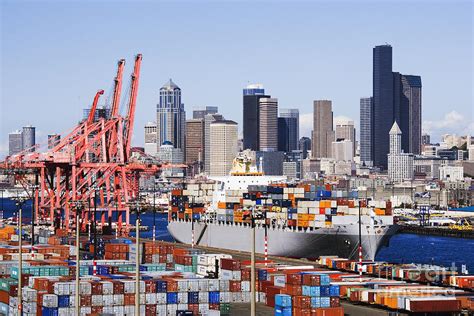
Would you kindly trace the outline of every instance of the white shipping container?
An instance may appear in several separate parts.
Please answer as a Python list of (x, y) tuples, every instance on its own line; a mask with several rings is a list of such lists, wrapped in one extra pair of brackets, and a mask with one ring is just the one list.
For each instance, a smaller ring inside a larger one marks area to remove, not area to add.
[(209, 311), (209, 305), (207, 304), (199, 304), (199, 313), (203, 315), (207, 315)]
[(187, 290), (191, 292), (195, 292), (199, 291), (199, 280), (197, 279), (189, 279), (188, 281), (188, 285)]
[(49, 307), (54, 308), (58, 307), (58, 299), (57, 295), (53, 294), (45, 294), (43, 297), (43, 306), (45, 307)]
[(106, 295), (114, 294), (113, 291), (113, 283), (108, 281), (103, 281), (102, 284), (103, 290), (103, 294)]
[(250, 281), (241, 281), (241, 290), (242, 292), (246, 292), (250, 291)]
[(114, 304), (114, 295), (112, 294), (108, 294), (106, 295), (102, 295), (102, 306), (113, 306)]
[(198, 296), (199, 303), (208, 303), (209, 301), (209, 293), (207, 292), (199, 292), (199, 298)]
[(187, 304), (188, 302), (188, 293), (186, 292), (178, 292), (177, 297), (177, 302), (180, 304)]
[(28, 302), (36, 302), (37, 300), (37, 290), (33, 289), (29, 287), (24, 287), (22, 290), (23, 301)]
[(94, 306), (102, 306), (103, 304), (103, 299), (102, 295), (92, 295), (91, 298), (91, 305)]
[(113, 305), (121, 306), (124, 305), (124, 294), (114, 294), (113, 297)]
[[(208, 290), (211, 291), (220, 291), (220, 284), (219, 280), (215, 279), (209, 279), (208, 282)], [(228, 282), (227, 284), (229, 284)]]
[(167, 311), (167, 315), (170, 316), (175, 316), (176, 314), (177, 309), (178, 311), (178, 305), (176, 304), (168, 304), (167, 306), (166, 304)]
[(226, 292), (222, 292), (221, 290), (220, 294), (219, 299), (220, 297), (220, 303), (230, 303), (231, 301), (231, 292), (227, 292), (228, 290), (228, 288)]
[(167, 300), (167, 294), (165, 293), (156, 293), (156, 304), (166, 304)]
[(186, 280), (177, 280), (177, 286), (178, 292), (186, 292), (188, 289), (188, 281)]

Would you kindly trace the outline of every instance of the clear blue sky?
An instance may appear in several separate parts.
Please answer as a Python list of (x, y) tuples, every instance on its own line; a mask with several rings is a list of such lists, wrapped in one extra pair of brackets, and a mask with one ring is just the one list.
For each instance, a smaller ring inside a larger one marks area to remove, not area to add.
[[(313, 99), (332, 99), (335, 116), (345, 116), (359, 121), (359, 98), (372, 94), (372, 46), (389, 42), (393, 47), (394, 70), (407, 74), (421, 75), (423, 83), (423, 118), (426, 129), (437, 138), (440, 134), (450, 132), (463, 133), (474, 132), (473, 101), (473, 2), (393, 1), (357, 2), (231, 1), (148, 2), (124, 1), (5, 1), (1, 2), (1, 103), (0, 156), (7, 150), (8, 133), (26, 124), (36, 125), (40, 141), (47, 133), (68, 131), (82, 117), (82, 109), (89, 106), (97, 89), (111, 90), (117, 59), (127, 58), (127, 83), (135, 52), (143, 54), (142, 72), (134, 139), (134, 145), (143, 145), (143, 126), (147, 121), (154, 120), (159, 87), (171, 77), (182, 89), (184, 103), (189, 116), (194, 106), (217, 105), (226, 117), (242, 123), (242, 88), (248, 83), (262, 83), (269, 94), (278, 98), (280, 107), (297, 107), (302, 114), (311, 112)], [(308, 115), (302, 117), (302, 135), (309, 135), (311, 121)]]

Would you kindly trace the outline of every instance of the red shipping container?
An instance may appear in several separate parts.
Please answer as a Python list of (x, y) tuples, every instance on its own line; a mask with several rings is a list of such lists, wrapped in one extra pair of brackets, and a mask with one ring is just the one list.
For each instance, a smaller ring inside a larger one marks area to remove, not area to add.
[(301, 285), (302, 283), (302, 275), (298, 273), (289, 273), (291, 274), (287, 274), (286, 279), (286, 283), (288, 284), (297, 285)]
[[(409, 310), (413, 312), (421, 312), (425, 313), (432, 312), (459, 312), (461, 308), (461, 304), (459, 300), (438, 300), (435, 299), (431, 300), (410, 300)], [(406, 307), (408, 308), (408, 303)]]
[(145, 308), (145, 315), (148, 316), (155, 316), (156, 314), (156, 305), (146, 305)]
[(303, 309), (295, 307), (294, 306), (292, 315), (295, 316), (312, 316), (311, 309)]
[(285, 292), (289, 295), (293, 296), (297, 296), (302, 295), (302, 287), (299, 285), (293, 285), (287, 284), (285, 288)]
[(303, 274), (302, 280), (302, 284), (308, 286), (319, 286), (320, 284), (320, 275), (314, 274)]
[(80, 298), (80, 302), (81, 306), (91, 306), (92, 302), (92, 298), (91, 295), (81, 295)]
[(340, 305), (340, 298), (338, 297), (331, 297), (330, 300), (330, 307), (339, 307)]
[(344, 311), (343, 307), (337, 307), (333, 308), (322, 308), (312, 309), (311, 312), (311, 316), (344, 316)]
[(303, 309), (310, 309), (311, 307), (311, 298), (308, 296), (293, 296), (292, 298), (293, 306), (296, 307)]
[(241, 283), (240, 281), (230, 280), (229, 283), (229, 288), (230, 292), (241, 292)]
[(221, 269), (228, 270), (236, 271), (241, 269), (241, 265), (240, 261), (234, 259), (222, 258), (220, 261), (220, 263)]

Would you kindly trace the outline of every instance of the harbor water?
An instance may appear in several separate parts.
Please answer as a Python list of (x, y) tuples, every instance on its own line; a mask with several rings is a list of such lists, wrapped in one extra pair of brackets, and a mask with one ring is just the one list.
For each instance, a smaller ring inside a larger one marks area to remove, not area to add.
[[(449, 237), (409, 234), (404, 233), (395, 235), (390, 240), (389, 247), (383, 247), (376, 256), (376, 260), (394, 263), (422, 263), (439, 265), (450, 267), (454, 264), (460, 272), (461, 265), (465, 265), (470, 272), (474, 272), (474, 239), (455, 238)], [(156, 213), (156, 238), (159, 240), (172, 241), (173, 239), (167, 230), (167, 214)], [(147, 212), (141, 215), (142, 225), (148, 226), (149, 230), (140, 234), (144, 237), (152, 237), (153, 217), (153, 212)], [(6, 218), (14, 216), (15, 210), (15, 203), (10, 200), (4, 199), (0, 205), (1, 210), (3, 204), (3, 217)], [(31, 203), (26, 202), (23, 213), (25, 223), (29, 223), (29, 218), (31, 218)], [(132, 213), (130, 217), (131, 223), (135, 223), (135, 217)]]

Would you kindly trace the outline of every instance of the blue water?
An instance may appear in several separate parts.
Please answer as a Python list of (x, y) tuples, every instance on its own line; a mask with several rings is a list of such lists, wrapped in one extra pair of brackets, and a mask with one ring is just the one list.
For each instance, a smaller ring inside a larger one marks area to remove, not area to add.
[[(376, 260), (385, 261), (395, 263), (429, 263), (450, 267), (453, 263), (459, 268), (463, 263), (474, 273), (474, 239), (469, 239), (409, 234), (399, 234), (392, 237), (388, 247), (382, 248), (376, 257)], [(174, 240), (167, 231), (167, 214), (156, 214), (156, 238), (160, 240), (170, 241)], [(147, 237), (152, 237), (153, 215), (151, 211), (141, 215), (143, 225), (149, 226), (150, 230), (146, 232), (142, 232), (140, 236)], [(3, 202), (4, 218), (13, 216), (16, 209), (14, 202), (6, 199)], [(31, 203), (27, 203), (24, 208), (23, 214), (24, 218), (30, 218), (31, 214)], [(135, 223), (135, 215), (131, 214), (130, 219), (131, 223)], [(0, 200), (0, 209), (2, 209), (2, 204)]]

